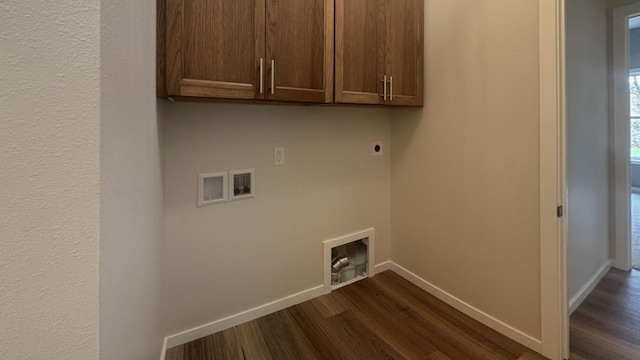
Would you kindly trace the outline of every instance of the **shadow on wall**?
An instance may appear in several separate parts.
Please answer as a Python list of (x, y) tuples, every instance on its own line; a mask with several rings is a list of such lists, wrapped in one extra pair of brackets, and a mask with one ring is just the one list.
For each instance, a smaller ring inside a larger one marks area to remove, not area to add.
[(164, 190), (165, 158), (165, 148), (164, 131), (166, 118), (167, 106), (169, 106), (169, 101), (160, 98), (156, 98), (157, 129), (158, 135), (158, 147), (160, 150), (160, 168), (163, 175), (161, 181), (162, 187)]
[[(417, 134), (416, 130), (420, 124), (422, 117), (423, 108), (404, 108), (402, 109), (394, 109), (391, 118), (391, 138), (393, 139), (392, 150), (393, 158), (397, 159), (401, 159), (409, 146), (411, 146), (411, 139)], [(404, 126), (393, 126), (393, 121), (401, 121)], [(392, 161), (391, 164), (392, 173), (398, 163)], [(425, 122), (429, 121), (425, 118)]]

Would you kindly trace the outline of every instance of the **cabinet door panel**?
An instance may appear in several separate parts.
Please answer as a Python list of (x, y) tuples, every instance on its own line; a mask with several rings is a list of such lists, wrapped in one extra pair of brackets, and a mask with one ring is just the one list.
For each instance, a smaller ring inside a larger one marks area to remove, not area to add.
[[(333, 0), (266, 0), (267, 18), (266, 34), (267, 38), (268, 79), (269, 87), (267, 98), (272, 100), (314, 102), (328, 102), (332, 101), (333, 75)], [(270, 67), (273, 60), (274, 68)]]
[(336, 0), (336, 36), (335, 101), (339, 103), (349, 103), (378, 104), (382, 103), (384, 69), (385, 65), (384, 58), (384, 30), (384, 0)]
[(388, 91), (393, 94), (393, 98), (389, 97), (387, 105), (403, 105), (422, 106), (423, 100), (423, 39), (424, 35), (423, 30), (424, 4), (422, 0), (386, 0), (386, 71), (389, 78)]
[(193, 96), (250, 99), (264, 98), (264, 93), (260, 95), (260, 58), (264, 58), (264, 0), (167, 0), (167, 69), (174, 76), (169, 78), (167, 86), (169, 95)]

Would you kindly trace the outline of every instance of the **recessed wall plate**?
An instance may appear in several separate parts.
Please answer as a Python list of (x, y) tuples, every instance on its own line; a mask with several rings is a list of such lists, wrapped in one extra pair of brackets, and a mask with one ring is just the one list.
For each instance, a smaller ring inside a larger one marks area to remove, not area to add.
[[(324, 285), (324, 292), (328, 293), (337, 288), (348, 285), (365, 277), (371, 277), (375, 275), (375, 268), (374, 264), (375, 254), (375, 229), (372, 228), (350, 234), (334, 239), (323, 241), (324, 259), (323, 263)], [(357, 248), (349, 248), (338, 249), (349, 243), (358, 243)], [(344, 257), (340, 255), (347, 255), (347, 261), (343, 261)], [(337, 260), (340, 260), (340, 264), (333, 263)], [(335, 274), (340, 272), (339, 277)], [(351, 250), (356, 251), (350, 254)], [(359, 250), (367, 249), (363, 252)]]
[(241, 200), (255, 198), (255, 169), (245, 169), (243, 170), (233, 170), (229, 172), (229, 175), (231, 183), (229, 187), (229, 191), (228, 195), (229, 201)]
[(197, 206), (200, 207), (222, 203), (227, 202), (228, 184), (228, 173), (226, 172), (220, 172), (199, 174), (198, 177)]

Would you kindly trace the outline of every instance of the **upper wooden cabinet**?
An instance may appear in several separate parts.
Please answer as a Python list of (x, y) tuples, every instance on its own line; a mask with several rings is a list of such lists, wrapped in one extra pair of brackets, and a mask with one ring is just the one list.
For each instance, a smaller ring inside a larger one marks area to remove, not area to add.
[(266, 34), (267, 48), (266, 57), (269, 61), (269, 80), (270, 88), (266, 98), (274, 100), (314, 102), (333, 102), (333, 61), (334, 53), (333, 42), (334, 16), (333, 0), (267, 0)]
[(158, 96), (175, 96), (315, 102), (331, 102), (333, 98), (333, 0), (158, 0)]
[(265, 46), (264, 17), (265, 5), (264, 0), (166, 0), (166, 92), (168, 96), (182, 96), (250, 99), (264, 98), (264, 92), (260, 94), (260, 75), (258, 70), (260, 58), (264, 58)]
[(336, 41), (335, 84), (335, 101), (341, 103), (384, 104), (382, 96), (383, 90), (383, 78), (385, 74), (385, 53), (384, 4), (382, 0), (336, 0), (336, 28), (335, 37)]
[(423, 106), (423, 29), (424, 5), (423, 0), (336, 0), (336, 17), (335, 102), (342, 103), (377, 104), (407, 106)]

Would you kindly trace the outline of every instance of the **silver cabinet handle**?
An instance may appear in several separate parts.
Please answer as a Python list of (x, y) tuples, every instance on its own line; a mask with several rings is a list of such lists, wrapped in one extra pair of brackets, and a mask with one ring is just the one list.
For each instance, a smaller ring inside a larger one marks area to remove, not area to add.
[(264, 92), (264, 76), (263, 72), (264, 60), (263, 58), (260, 58), (260, 90), (259, 88), (260, 94), (263, 94)]
[(393, 78), (394, 77), (390, 76), (390, 101), (393, 101)]
[(275, 92), (275, 60), (272, 59), (271, 68), (271, 94), (273, 95)]
[(383, 81), (383, 100), (387, 101), (387, 77), (385, 74), (382, 83)]

